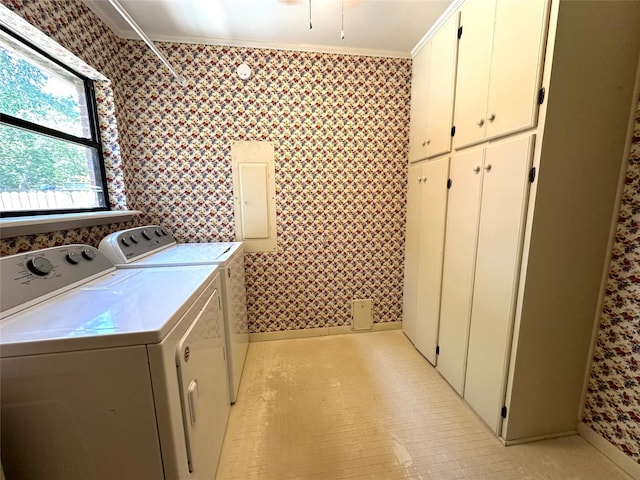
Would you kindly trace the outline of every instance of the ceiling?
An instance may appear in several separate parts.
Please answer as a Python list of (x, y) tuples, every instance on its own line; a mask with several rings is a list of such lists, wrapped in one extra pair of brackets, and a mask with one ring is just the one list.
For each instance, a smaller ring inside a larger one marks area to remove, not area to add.
[[(311, 9), (308, 0), (118, 0), (120, 4), (152, 40), (286, 49), (394, 57), (410, 57), (412, 51), (439, 18), (457, 0), (311, 0)], [(119, 37), (134, 39), (138, 37), (107, 0), (83, 0)], [(309, 11), (313, 28), (309, 29)], [(345, 39), (340, 39), (343, 28)]]

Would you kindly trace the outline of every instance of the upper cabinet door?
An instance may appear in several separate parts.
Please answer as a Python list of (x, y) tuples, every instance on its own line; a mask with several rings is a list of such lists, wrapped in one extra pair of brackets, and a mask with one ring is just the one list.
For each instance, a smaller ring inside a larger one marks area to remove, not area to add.
[(492, 40), (493, 36), (493, 25), (495, 14), (495, 0), (466, 0), (462, 6), (460, 22), (462, 29), (462, 33), (459, 43), (454, 124), (456, 131), (453, 141), (455, 149), (483, 141), (485, 134), (486, 113), (489, 82)]
[(430, 76), (427, 109), (427, 131), (426, 150), (428, 158), (451, 152), (451, 129), (453, 121), (454, 90), (457, 54), (458, 15), (456, 14), (449, 19), (431, 40), (431, 59)]
[(459, 47), (456, 92), (454, 148), (459, 149), (471, 145), (517, 132), (535, 126), (538, 112), (538, 94), (541, 82), (549, 1), (545, 0), (466, 0), (461, 8), (462, 35), (459, 42)]
[(543, 55), (545, 44), (546, 20), (548, 16), (548, 0), (498, 0), (495, 15), (495, 25), (491, 65), (491, 71), (487, 107), (486, 138), (489, 139), (516, 132), (535, 126), (538, 112), (538, 95), (541, 83)]
[(409, 153), (409, 162), (413, 162), (426, 158), (427, 154), (426, 144), (427, 140), (427, 128), (428, 110), (426, 106), (428, 102), (432, 46), (429, 42), (414, 56), (412, 63), (411, 97), (410, 114), (410, 130)]

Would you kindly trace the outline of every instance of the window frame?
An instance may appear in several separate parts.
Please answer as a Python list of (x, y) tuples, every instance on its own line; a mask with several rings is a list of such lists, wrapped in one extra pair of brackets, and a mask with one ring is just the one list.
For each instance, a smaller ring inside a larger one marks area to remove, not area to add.
[(102, 143), (100, 132), (94, 81), (71, 68), (45, 51), (11, 30), (0, 24), (0, 30), (26, 46), (79, 78), (83, 83), (87, 109), (87, 113), (91, 135), (90, 139), (79, 137), (25, 120), (0, 112), (0, 123), (12, 127), (21, 129), (60, 140), (95, 149), (98, 157), (99, 176), (102, 182), (102, 193), (105, 206), (88, 208), (32, 210), (0, 211), (0, 218), (25, 217), (39, 215), (55, 215), (76, 213), (102, 212), (111, 210), (109, 196)]

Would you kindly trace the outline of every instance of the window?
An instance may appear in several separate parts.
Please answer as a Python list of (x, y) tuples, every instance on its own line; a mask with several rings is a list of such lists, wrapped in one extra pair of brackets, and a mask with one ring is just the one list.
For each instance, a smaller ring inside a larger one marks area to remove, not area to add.
[(79, 75), (64, 65), (0, 27), (0, 215), (4, 217), (52, 213), (63, 213), (108, 210), (108, 201), (102, 151), (97, 121), (96, 106), (92, 81)]

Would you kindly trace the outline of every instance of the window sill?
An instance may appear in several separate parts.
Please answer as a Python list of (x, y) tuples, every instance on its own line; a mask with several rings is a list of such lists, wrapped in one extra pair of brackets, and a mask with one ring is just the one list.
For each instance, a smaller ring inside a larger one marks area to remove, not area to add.
[(82, 213), (74, 213), (54, 215), (42, 215), (19, 217), (4, 218), (0, 219), (0, 238), (9, 238), (24, 235), (30, 235), (97, 225), (121, 222), (125, 222), (142, 213), (141, 211), (133, 210), (115, 210), (111, 211)]

